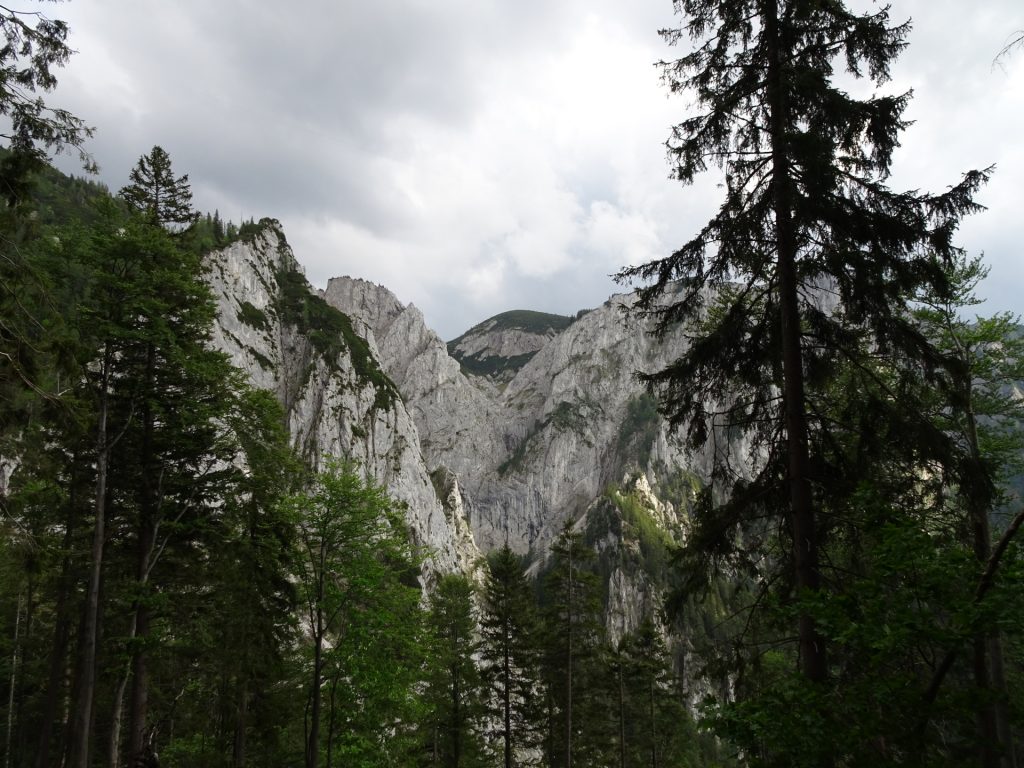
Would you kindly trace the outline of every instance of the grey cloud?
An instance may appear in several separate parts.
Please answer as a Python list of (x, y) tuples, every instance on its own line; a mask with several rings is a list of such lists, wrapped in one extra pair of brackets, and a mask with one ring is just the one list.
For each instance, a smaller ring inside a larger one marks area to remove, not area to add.
[[(92, 3), (78, 0), (46, 11), (69, 19), (78, 56), (71, 61), (55, 99), (99, 128), (92, 146), (111, 188), (119, 188), (137, 157), (158, 143), (170, 152), (178, 172), (190, 172), (197, 204), (230, 218), (268, 215), (282, 220), (314, 280), (342, 272), (389, 283), (403, 301), (414, 301), (444, 336), (456, 335), (487, 315), (517, 306), (567, 314), (601, 302), (615, 287), (608, 276), (627, 255), (586, 243), (587, 216), (595, 203), (609, 206), (610, 215), (658, 222), (658, 247), (669, 251), (690, 236), (719, 194), (707, 180), (684, 192), (668, 181), (659, 146), (671, 122), (685, 117), (686, 101), (657, 90), (655, 60), (683, 53), (663, 45), (656, 30), (677, 23), (670, 0), (520, 0), (377, 0), (368, 3), (315, 0), (296, 7), (258, 1)], [(1015, 0), (996, 0), (964, 20), (960, 4), (942, 0), (894, 2), (893, 17), (916, 16), (910, 47), (894, 68), (894, 88), (908, 82), (918, 87), (912, 115), (919, 123), (908, 133), (894, 185), (939, 190), (971, 166), (1001, 162), (989, 194), (1019, 198), (1024, 169), (1012, 162), (1013, 129), (997, 124), (980, 129), (978, 121), (1023, 120), (1020, 96), (1005, 93), (1024, 56), (1019, 53), (1004, 73), (989, 66), (1003, 35), (1022, 24)], [(631, 101), (628, 114), (615, 101), (613, 83), (593, 83), (593, 70), (580, 65), (547, 91), (537, 66), (561, 66), (595, 17), (632, 58), (621, 64), (634, 94), (650, 87), (650, 101)], [(492, 259), (508, 258), (493, 246), (509, 235), (502, 212), (513, 222), (532, 221), (539, 229), (526, 235), (562, 237), (552, 263), (567, 258), (570, 266), (541, 279), (524, 277), (510, 258), (492, 277), (501, 282), (484, 302), (466, 279)], [(1021, 235), (1017, 217), (999, 208), (985, 227), (965, 228), (965, 247), (986, 250), (1003, 284), (992, 288), (992, 310), (1020, 305), (1019, 292), (1003, 287), (1020, 276), (1009, 264)], [(595, 89), (597, 98), (579, 108), (594, 109), (575, 125), (557, 101), (571, 101), (576, 89)], [(458, 153), (452, 179), (434, 178), (449, 171), (435, 152)], [(394, 173), (406, 174), (420, 205), (411, 205)], [(577, 130), (574, 143), (559, 146), (558, 136)], [(563, 223), (536, 214), (557, 208)], [(651, 151), (640, 158), (636, 146), (641, 140)], [(992, 112), (995, 95), (1007, 102)]]

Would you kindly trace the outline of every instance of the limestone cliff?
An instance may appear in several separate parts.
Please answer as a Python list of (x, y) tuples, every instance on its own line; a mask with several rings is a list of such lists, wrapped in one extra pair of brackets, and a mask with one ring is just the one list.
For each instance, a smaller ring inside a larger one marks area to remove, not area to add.
[[(325, 306), (319, 296), (309, 287), (279, 227), (269, 220), (258, 235), (211, 254), (208, 259), (209, 280), (218, 303), (218, 320), (214, 330), (214, 345), (228, 353), (235, 365), (245, 371), (254, 385), (274, 392), (284, 407), (294, 445), (315, 466), (327, 455), (356, 459), (370, 476), (408, 506), (408, 520), (414, 536), (431, 551), (430, 568), (445, 571), (464, 569), (479, 555), (465, 525), (449, 518), (420, 457), (420, 438), (414, 422), (392, 382), (380, 371), (373, 353), (358, 334), (352, 331), (349, 319)], [(324, 338), (329, 330), (342, 331)]]
[[(614, 296), (601, 307), (572, 317), (510, 312), (480, 324), (449, 346), (429, 329), (417, 307), (403, 304), (385, 287), (349, 277), (332, 278), (322, 296), (306, 284), (278, 226), (270, 222), (261, 235), (210, 256), (210, 278), (221, 305), (216, 341), (259, 386), (273, 390), (285, 406), (294, 443), (314, 462), (330, 453), (359, 459), (375, 479), (408, 504), (410, 525), (419, 539), (433, 548), (436, 569), (469, 571), (480, 554), (508, 542), (517, 552), (530, 553), (539, 568), (565, 521), (572, 521), (599, 553), (607, 586), (607, 621), (615, 637), (632, 628), (662, 600), (666, 566), (651, 552), (665, 552), (685, 535), (688, 508), (707, 470), (707, 455), (688, 453), (658, 414), (653, 400), (638, 383), (634, 373), (663, 367), (686, 341), (679, 337), (657, 342), (639, 318), (624, 311), (634, 300), (631, 295)], [(744, 446), (725, 443), (725, 449), (744, 454)], [(489, 361), (486, 371), (465, 363)]]

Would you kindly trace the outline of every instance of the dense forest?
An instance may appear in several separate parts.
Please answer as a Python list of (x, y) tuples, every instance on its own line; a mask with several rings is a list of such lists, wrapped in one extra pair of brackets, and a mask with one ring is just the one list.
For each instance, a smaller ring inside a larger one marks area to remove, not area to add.
[[(711, 165), (724, 171), (724, 201), (708, 224), (672, 255), (620, 274), (639, 285), (638, 308), (660, 333), (684, 326), (689, 343), (668, 368), (641, 374), (662, 412), (696, 451), (720, 434), (742, 435), (756, 460), (745, 468), (724, 452), (701, 484), (682, 543), (662, 534), (636, 498), (609, 488), (611, 525), (640, 530), (635, 556), (669, 585), (669, 598), (629, 633), (609, 633), (601, 554), (581, 527), (568, 522), (548, 553), (491, 552), (468, 573), (439, 573), (410, 535), (403, 507), (344, 455), (313, 466), (293, 448), (281, 406), (211, 346), (216, 310), (204, 267), (205, 254), (257, 235), (263, 225), (194, 211), (189, 180), (158, 145), (142, 156), (117, 193), (49, 166), (53, 151), (77, 151), (88, 171), (90, 126), (41, 100), (70, 56), (65, 24), (1, 8), (0, 112), (8, 121), (0, 161), (0, 593), (0, 722), (4, 768), (179, 766), (650, 766), (1016, 766), (1024, 756), (1024, 557), (1020, 545), (1024, 342), (1016, 316), (972, 316), (985, 264), (956, 245), (953, 235), (992, 169), (970, 171), (940, 194), (893, 191), (885, 185), (909, 95), (854, 98), (833, 83), (836, 65), (881, 86), (908, 33), (881, 8), (862, 14), (818, 0), (678, 0), (683, 26), (661, 34), (690, 51), (662, 67), (669, 88), (693, 94), (697, 111), (674, 129), (668, 145), (676, 178), (687, 184)], [(385, 400), (399, 396), (343, 314), (325, 304), (297, 274), (278, 300), (280, 315), (311, 330), (318, 355), (351, 357)], [(638, 421), (652, 423), (654, 399), (637, 397)], [(682, 669), (684, 636), (701, 668)]]

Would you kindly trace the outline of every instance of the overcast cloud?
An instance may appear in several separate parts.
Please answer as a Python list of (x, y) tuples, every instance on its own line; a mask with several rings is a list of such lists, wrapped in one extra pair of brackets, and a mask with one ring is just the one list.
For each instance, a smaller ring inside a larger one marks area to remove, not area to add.
[[(447, 340), (496, 312), (522, 307), (566, 314), (601, 303), (616, 287), (608, 275), (624, 265), (664, 255), (688, 239), (719, 203), (713, 177), (686, 189), (670, 181), (662, 144), (671, 125), (685, 117), (687, 104), (660, 87), (654, 61), (672, 56), (655, 31), (675, 23), (670, 0), (313, 0), (297, 5), (259, 0), (76, 0), (42, 9), (71, 23), (74, 55), (52, 99), (98, 128), (91, 146), (105, 183), (118, 190), (139, 156), (157, 143), (170, 153), (177, 173), (189, 173), (196, 207), (235, 221), (266, 216), (279, 219), (311, 282), (322, 287), (330, 276), (349, 275), (379, 282), (422, 309), (429, 325)], [(967, 170), (997, 164), (996, 176), (980, 197), (989, 210), (964, 224), (959, 242), (971, 252), (985, 252), (993, 271), (982, 292), (990, 299), (983, 312), (1024, 311), (1024, 225), (1024, 50), (993, 67), (994, 56), (1024, 20), (1019, 0), (892, 0), (893, 19), (914, 18), (911, 46), (895, 66), (891, 90), (914, 89), (908, 130), (894, 168), (893, 187), (941, 191)]]

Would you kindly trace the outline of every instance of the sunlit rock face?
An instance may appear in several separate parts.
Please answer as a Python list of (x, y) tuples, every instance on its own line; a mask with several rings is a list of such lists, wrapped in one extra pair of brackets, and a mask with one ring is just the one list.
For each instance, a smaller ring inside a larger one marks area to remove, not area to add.
[[(314, 464), (331, 454), (359, 460), (372, 477), (408, 506), (408, 522), (419, 541), (431, 548), (434, 571), (470, 570), (481, 554), (506, 544), (531, 556), (535, 574), (543, 571), (548, 549), (568, 520), (599, 550), (607, 590), (606, 619), (617, 638), (657, 610), (665, 585), (664, 565), (636, 553), (649, 551), (653, 535), (663, 548), (684, 538), (688, 509), (710, 466), (710, 452), (688, 453), (678, 432), (671, 432), (634, 374), (663, 368), (683, 350), (683, 336), (654, 339), (644, 321), (627, 311), (635, 299), (630, 295), (613, 296), (603, 306), (569, 317), (515, 311), (487, 319), (448, 345), (429, 329), (417, 307), (401, 303), (386, 287), (347, 277), (333, 278), (322, 293), (303, 287), (345, 316), (351, 334), (346, 350), (329, 360), (318, 350), (312, 330), (289, 320), (281, 300), (285, 282), (295, 291), (298, 266), (276, 223), (270, 223), (259, 236), (211, 255), (208, 273), (220, 306), (214, 342), (259, 386), (273, 391), (284, 405), (294, 445)], [(723, 439), (712, 450), (726, 450), (745, 463), (746, 446)], [(401, 397), (382, 398), (381, 380)]]

